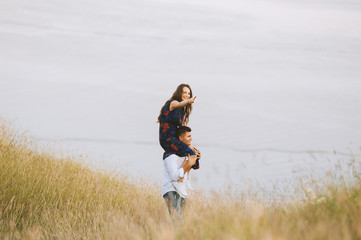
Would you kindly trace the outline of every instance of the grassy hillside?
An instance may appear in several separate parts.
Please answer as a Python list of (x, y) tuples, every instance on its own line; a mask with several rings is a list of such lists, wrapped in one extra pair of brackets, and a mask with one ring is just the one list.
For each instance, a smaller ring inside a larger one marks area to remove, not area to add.
[(164, 202), (159, 193), (159, 187), (145, 182), (131, 183), (127, 176), (96, 172), (68, 157), (59, 158), (33, 144), (29, 138), (17, 133), (2, 120), (0, 122), (0, 239), (288, 239), (361, 239), (361, 182), (355, 159), (350, 159), (352, 173), (351, 180), (346, 184), (341, 177), (327, 182), (317, 182), (318, 190), (305, 190), (304, 200), (269, 202), (258, 199), (256, 195), (242, 193), (238, 195), (227, 192), (206, 195), (199, 193), (189, 198), (182, 220), (172, 220), (169, 216)]

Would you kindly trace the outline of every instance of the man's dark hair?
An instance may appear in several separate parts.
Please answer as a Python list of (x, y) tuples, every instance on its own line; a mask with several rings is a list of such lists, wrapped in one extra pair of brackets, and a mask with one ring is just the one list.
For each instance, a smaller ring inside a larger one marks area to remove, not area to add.
[(182, 135), (187, 132), (191, 132), (191, 128), (187, 126), (179, 126), (181, 127), (177, 128), (175, 135), (178, 139), (181, 135)]

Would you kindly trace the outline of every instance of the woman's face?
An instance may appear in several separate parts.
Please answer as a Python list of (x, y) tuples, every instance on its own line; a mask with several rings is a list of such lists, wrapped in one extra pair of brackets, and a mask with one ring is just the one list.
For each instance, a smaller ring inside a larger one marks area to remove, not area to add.
[(182, 100), (182, 101), (190, 99), (191, 95), (190, 97), (190, 89), (187, 87), (183, 87)]

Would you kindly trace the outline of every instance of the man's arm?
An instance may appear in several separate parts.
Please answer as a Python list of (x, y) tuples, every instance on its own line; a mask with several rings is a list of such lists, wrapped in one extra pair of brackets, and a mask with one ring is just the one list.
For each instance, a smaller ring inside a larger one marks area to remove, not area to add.
[(188, 153), (188, 160), (184, 160), (182, 164), (183, 172), (183, 174), (189, 171), (194, 164), (195, 164), (197, 157), (198, 156), (194, 155), (190, 156)]
[(182, 167), (179, 168), (177, 162), (177, 158), (179, 157), (174, 154), (172, 154), (164, 160), (166, 165), (166, 170), (168, 171), (170, 176), (173, 181), (176, 181), (184, 177), (184, 168)]

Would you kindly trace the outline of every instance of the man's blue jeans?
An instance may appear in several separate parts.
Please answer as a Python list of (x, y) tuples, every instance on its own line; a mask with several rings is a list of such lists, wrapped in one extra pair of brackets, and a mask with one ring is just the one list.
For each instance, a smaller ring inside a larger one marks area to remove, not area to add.
[(178, 193), (174, 191), (171, 191), (164, 194), (163, 197), (165, 200), (170, 214), (172, 215), (172, 213), (174, 210), (180, 215), (181, 215), (186, 203), (186, 199), (181, 197)]

